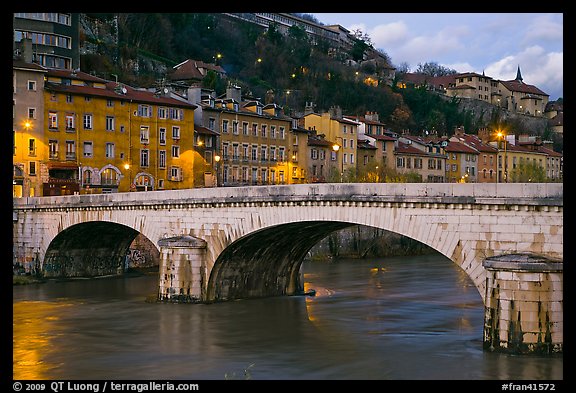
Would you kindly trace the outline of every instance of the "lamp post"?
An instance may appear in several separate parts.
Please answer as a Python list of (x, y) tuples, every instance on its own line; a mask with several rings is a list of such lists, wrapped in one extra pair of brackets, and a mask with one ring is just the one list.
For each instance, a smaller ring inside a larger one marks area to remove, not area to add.
[(219, 181), (218, 180), (219, 176), (219, 172), (218, 170), (220, 159), (221, 161), (221, 156), (217, 154), (214, 156), (214, 160), (216, 163), (216, 187), (220, 186), (219, 185)]
[[(502, 139), (504, 146), (504, 155), (503, 174), (504, 182), (507, 182), (507, 164), (506, 147), (507, 143), (506, 139), (506, 135), (503, 131), (498, 131), (497, 136)], [(501, 177), (500, 182), (502, 182), (502, 178)]]
[[(341, 184), (343, 182), (344, 168), (344, 163), (343, 156), (342, 154), (341, 161), (341, 165), (340, 180)], [(336, 143), (332, 146), (332, 149), (336, 152), (338, 152), (340, 149), (341, 145), (340, 145)], [(336, 140), (341, 139), (342, 141), (343, 142), (343, 138), (341, 137), (336, 137)], [(343, 143), (342, 144), (342, 149), (343, 147)]]

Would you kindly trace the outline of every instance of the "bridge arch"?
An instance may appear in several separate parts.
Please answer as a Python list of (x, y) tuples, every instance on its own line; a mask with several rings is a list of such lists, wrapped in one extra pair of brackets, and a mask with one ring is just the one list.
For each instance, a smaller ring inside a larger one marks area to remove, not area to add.
[(112, 222), (100, 221), (89, 221), (72, 225), (58, 233), (50, 243), (46, 251), (42, 266), (42, 270), (45, 277), (88, 277), (123, 273), (126, 255), (131, 243), (137, 236), (139, 232), (128, 226)]
[(250, 297), (259, 297), (289, 295), (293, 295), (303, 290), (299, 273), (301, 264), (310, 249), (321, 240), (331, 233), (354, 224), (329, 221), (301, 221), (272, 226), (252, 232), (236, 240), (222, 251), (214, 263), (208, 284), (207, 296), (210, 301), (217, 301)]

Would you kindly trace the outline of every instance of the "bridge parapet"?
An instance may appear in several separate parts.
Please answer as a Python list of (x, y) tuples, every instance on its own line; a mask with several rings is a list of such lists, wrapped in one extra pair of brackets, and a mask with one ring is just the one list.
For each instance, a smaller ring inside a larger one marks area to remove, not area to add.
[(99, 206), (103, 207), (112, 206), (207, 203), (308, 201), (336, 201), (343, 200), (353, 202), (368, 201), (381, 202), (438, 203), (451, 203), (501, 205), (563, 206), (563, 183), (492, 183), (488, 184), (404, 183), (324, 183), (293, 185), (241, 187), (228, 187), (163, 191), (41, 197), (15, 198), (13, 203), (14, 209), (26, 209), (58, 207), (78, 208)]

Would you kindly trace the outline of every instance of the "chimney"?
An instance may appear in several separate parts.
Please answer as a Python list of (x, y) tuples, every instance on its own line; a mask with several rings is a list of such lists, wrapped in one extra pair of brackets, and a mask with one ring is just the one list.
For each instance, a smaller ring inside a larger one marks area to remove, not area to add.
[(341, 107), (337, 106), (331, 106), (329, 110), (330, 118), (333, 119), (338, 119), (338, 120), (342, 119), (342, 111)]
[(309, 114), (314, 113), (314, 109), (315, 105), (313, 102), (306, 102), (305, 108), (304, 111), (304, 115), (305, 115)]
[(235, 85), (231, 85), (227, 88), (226, 93), (226, 98), (231, 98), (238, 102), (241, 102), (241, 88)]
[(365, 116), (366, 120), (370, 121), (379, 122), (379, 116), (377, 112), (374, 112), (368, 111)]

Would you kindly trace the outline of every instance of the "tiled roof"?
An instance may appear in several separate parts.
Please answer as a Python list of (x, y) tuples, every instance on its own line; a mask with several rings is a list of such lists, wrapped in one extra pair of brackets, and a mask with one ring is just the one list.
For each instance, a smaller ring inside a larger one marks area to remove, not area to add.
[(510, 80), (508, 81), (500, 81), (507, 89), (513, 92), (519, 92), (529, 94), (533, 94), (545, 96), (550, 96), (544, 92), (536, 87), (532, 85), (526, 84), (518, 80)]
[(194, 129), (197, 133), (205, 135), (220, 135), (219, 133), (206, 127), (198, 125), (194, 125)]
[(419, 149), (416, 148), (409, 144), (406, 144), (402, 142), (398, 142), (398, 144), (395, 149), (396, 152), (402, 154), (410, 154), (423, 155), (427, 155), (428, 153)]
[[(100, 88), (89, 86), (67, 85), (49, 82), (47, 82), (44, 87), (49, 91), (53, 91), (65, 94), (75, 94), (100, 97), (107, 98), (153, 104), (158, 105), (164, 105), (176, 107), (182, 107), (190, 109), (196, 109), (196, 105), (165, 96), (156, 96), (153, 92), (138, 90), (126, 85), (118, 84), (115, 82), (106, 82), (106, 88)], [(115, 90), (116, 86), (123, 86), (126, 90), (126, 94), (120, 93)]]
[(48, 69), (38, 64), (34, 63), (29, 63), (22, 60), (13, 60), (13, 68), (18, 69), (33, 71), (46, 72), (48, 71)]
[(498, 149), (488, 144), (483, 143), (481, 139), (476, 135), (466, 134), (462, 135), (459, 135), (458, 138), (462, 138), (465, 142), (473, 147), (479, 151), (484, 152), (497, 153)]
[(559, 112), (557, 115), (549, 119), (548, 124), (551, 126), (563, 126), (563, 112)]
[(460, 142), (450, 141), (449, 139), (447, 146), (445, 147), (445, 151), (448, 152), (454, 152), (465, 153), (478, 154), (478, 150)]

